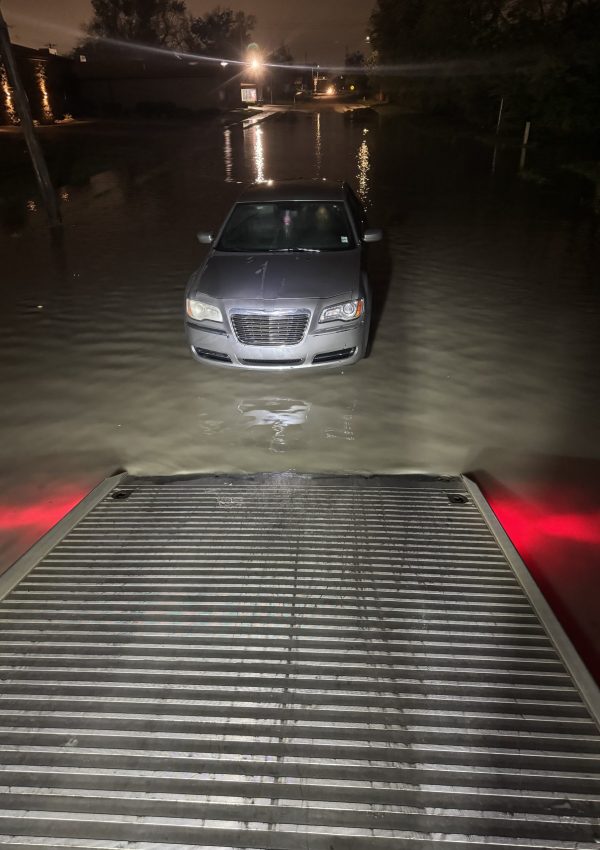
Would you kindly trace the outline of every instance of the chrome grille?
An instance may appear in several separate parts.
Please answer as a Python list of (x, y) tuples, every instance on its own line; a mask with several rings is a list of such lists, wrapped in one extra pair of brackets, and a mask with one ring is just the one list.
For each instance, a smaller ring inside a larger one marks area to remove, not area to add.
[(305, 311), (297, 311), (286, 313), (232, 313), (230, 319), (237, 338), (242, 344), (264, 346), (293, 345), (301, 342), (306, 331), (309, 319), (309, 313)]

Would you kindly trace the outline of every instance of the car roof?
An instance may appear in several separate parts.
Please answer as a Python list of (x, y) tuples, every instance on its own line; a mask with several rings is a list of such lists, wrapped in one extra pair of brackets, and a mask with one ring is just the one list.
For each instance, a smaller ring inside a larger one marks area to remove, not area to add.
[(254, 184), (246, 189), (239, 198), (240, 202), (312, 201), (344, 201), (344, 183), (320, 179), (306, 180), (271, 180)]

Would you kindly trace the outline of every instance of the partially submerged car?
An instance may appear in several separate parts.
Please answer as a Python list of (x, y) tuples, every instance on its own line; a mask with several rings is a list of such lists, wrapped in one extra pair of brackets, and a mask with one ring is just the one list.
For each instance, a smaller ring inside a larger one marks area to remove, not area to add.
[(217, 236), (205, 233), (198, 235), (200, 242), (212, 246), (204, 265), (191, 276), (186, 293), (186, 333), (193, 357), (200, 361), (228, 367), (275, 370), (317, 368), (355, 364), (366, 352), (370, 324), (371, 298), (365, 265), (365, 243), (380, 241), (381, 231), (367, 228), (364, 210), (349, 185), (324, 181), (267, 182), (249, 187), (234, 205)]

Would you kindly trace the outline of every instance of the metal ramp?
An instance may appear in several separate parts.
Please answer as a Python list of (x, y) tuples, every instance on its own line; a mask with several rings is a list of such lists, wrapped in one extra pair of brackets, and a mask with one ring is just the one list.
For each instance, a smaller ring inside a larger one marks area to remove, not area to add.
[(504, 850), (508, 848), (598, 848), (600, 736), (593, 718), (598, 694), (559, 628), (531, 590), (544, 627), (520, 583), (528, 584), (500, 531), (485, 519), (477, 489), (463, 480), (416, 477), (307, 477), (288, 475), (248, 478), (118, 479), (87, 501), (76, 524), (55, 546), (53, 535), (26, 556), (1, 582), (10, 592), (0, 604), (0, 846), (8, 848), (79, 848), (87, 850), (202, 848), (214, 850)]

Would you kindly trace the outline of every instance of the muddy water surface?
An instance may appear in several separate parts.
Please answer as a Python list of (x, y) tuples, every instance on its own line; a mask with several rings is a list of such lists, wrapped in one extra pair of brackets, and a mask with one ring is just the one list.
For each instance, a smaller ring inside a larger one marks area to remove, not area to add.
[[(147, 126), (108, 125), (57, 128), (51, 144), (59, 151), (64, 234), (51, 241), (34, 195), (7, 184), (1, 222), (0, 458), (3, 512), (0, 559), (5, 567), (56, 514), (118, 466), (136, 474), (211, 471), (461, 472), (475, 469), (521, 493), (542, 481), (547, 489), (562, 480), (565, 458), (579, 457), (578, 468), (599, 458), (600, 306), (597, 219), (583, 208), (517, 178), (518, 151), (493, 152), (474, 143), (420, 128), (407, 118), (381, 118), (363, 123), (328, 111), (280, 115), (260, 123)], [(386, 241), (371, 252), (372, 274), (380, 314), (370, 358), (352, 368), (329, 373), (260, 374), (199, 366), (187, 353), (182, 330), (182, 299), (186, 278), (203, 257), (194, 232), (215, 229), (244, 182), (302, 176), (350, 179), (366, 204), (373, 224), (385, 227)]]

